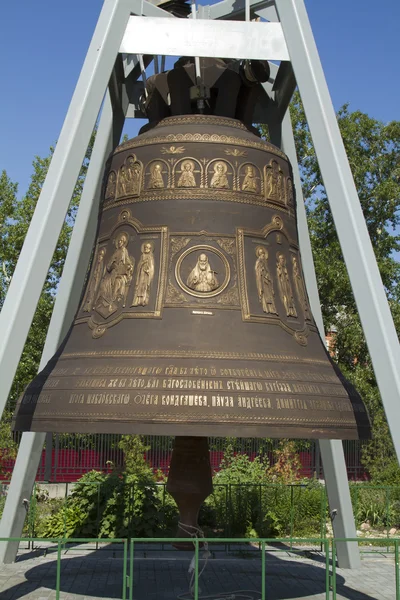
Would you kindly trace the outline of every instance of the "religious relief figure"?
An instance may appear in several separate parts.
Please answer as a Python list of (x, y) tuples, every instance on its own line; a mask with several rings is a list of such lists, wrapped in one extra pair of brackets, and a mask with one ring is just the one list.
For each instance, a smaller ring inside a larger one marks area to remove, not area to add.
[(282, 301), (284, 305), (286, 312), (287, 316), (297, 317), (297, 312), (295, 307), (292, 289), (286, 264), (286, 259), (283, 253), (278, 252), (277, 257), (277, 274), (278, 284)]
[(279, 189), (278, 185), (279, 171), (279, 166), (277, 161), (273, 160), (267, 168), (267, 175), (266, 188), (267, 198), (273, 200), (279, 200)]
[(106, 248), (101, 248), (98, 253), (96, 260), (96, 262), (91, 279), (89, 283), (88, 290), (85, 303), (83, 309), (84, 312), (91, 312), (94, 307), (94, 303), (96, 298), (96, 293), (101, 279), (104, 271), (104, 260), (106, 252)]
[(154, 189), (161, 188), (165, 187), (163, 176), (163, 168), (161, 163), (157, 162), (150, 165), (150, 178), (148, 187)]
[(287, 180), (287, 187), (286, 192), (287, 204), (295, 205), (294, 204), (294, 196), (293, 183), (290, 177)]
[(109, 174), (106, 187), (105, 195), (105, 199), (111, 199), (115, 198), (116, 190), (116, 173), (112, 170)]
[(128, 181), (127, 178), (127, 174), (125, 165), (122, 165), (119, 170), (117, 186), (117, 196), (119, 197), (126, 196), (127, 194), (127, 185)]
[(285, 204), (286, 202), (286, 194), (285, 181), (284, 177), (283, 172), (280, 168), (278, 174), (278, 181), (277, 186), (278, 190), (279, 200)]
[(303, 278), (300, 269), (297, 257), (292, 254), (293, 277), (299, 301), (304, 311), (304, 316), (306, 320), (311, 320), (308, 302)]
[(131, 283), (134, 269), (134, 258), (130, 256), (127, 247), (129, 238), (127, 233), (121, 232), (115, 239), (115, 250), (109, 262), (107, 263), (100, 286), (96, 302), (96, 310), (105, 318), (114, 313), (118, 308), (120, 302), (125, 308), (127, 294)]
[(254, 193), (258, 193), (259, 188), (256, 176), (256, 172), (254, 166), (250, 165), (246, 165), (245, 170), (245, 176), (243, 180), (241, 191), (245, 191)]
[(193, 161), (189, 160), (185, 160), (182, 164), (181, 174), (179, 178), (177, 183), (177, 187), (196, 187), (196, 182), (194, 174), (195, 165)]
[(137, 267), (136, 283), (135, 288), (133, 301), (131, 306), (144, 306), (148, 305), (152, 280), (153, 282), (155, 268), (154, 263), (154, 248), (152, 243), (146, 242), (142, 244), (141, 249), (142, 254)]
[(268, 260), (268, 252), (266, 248), (260, 246), (256, 248), (256, 253), (257, 259), (255, 265), (255, 272), (258, 295), (263, 311), (268, 314), (278, 314), (275, 304), (274, 297), (275, 294), (273, 285), (273, 281), (269, 272), (267, 258)]
[(192, 289), (198, 292), (209, 292), (213, 291), (219, 287), (219, 283), (217, 278), (217, 274), (210, 266), (208, 257), (205, 253), (201, 253), (198, 258), (196, 265), (192, 270), (187, 279), (187, 286)]
[(229, 184), (228, 179), (226, 175), (228, 168), (225, 162), (219, 161), (214, 164), (214, 173), (211, 180), (210, 185), (211, 188), (225, 189), (229, 188)]
[(135, 159), (132, 155), (127, 158), (127, 181), (126, 188), (128, 194), (139, 195), (140, 191), (141, 177), (141, 167), (139, 163)]

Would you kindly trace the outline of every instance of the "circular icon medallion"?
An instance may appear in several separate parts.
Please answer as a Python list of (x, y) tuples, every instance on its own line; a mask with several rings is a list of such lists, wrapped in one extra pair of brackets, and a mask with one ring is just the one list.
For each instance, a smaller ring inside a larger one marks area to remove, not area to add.
[(228, 260), (221, 251), (211, 246), (205, 245), (199, 245), (190, 248), (183, 252), (176, 263), (175, 272), (176, 279), (179, 285), (186, 293), (199, 298), (207, 298), (216, 296), (226, 289), (230, 279), (230, 268)]

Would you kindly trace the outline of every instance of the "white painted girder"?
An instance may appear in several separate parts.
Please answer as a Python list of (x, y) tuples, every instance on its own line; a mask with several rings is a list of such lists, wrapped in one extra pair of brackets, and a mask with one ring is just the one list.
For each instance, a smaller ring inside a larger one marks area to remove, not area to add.
[(142, 54), (179, 56), (220, 57), (236, 59), (288, 60), (289, 56), (282, 28), (280, 23), (229, 21), (217, 21), (201, 19), (171, 19), (130, 16), (120, 48), (120, 52), (128, 54)]

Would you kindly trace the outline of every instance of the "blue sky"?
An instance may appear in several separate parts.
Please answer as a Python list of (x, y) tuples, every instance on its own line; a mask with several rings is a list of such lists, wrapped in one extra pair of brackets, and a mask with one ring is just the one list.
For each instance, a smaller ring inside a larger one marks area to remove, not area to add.
[[(19, 182), (20, 194), (26, 191), (32, 171), (31, 163), (35, 155), (45, 156), (58, 137), (102, 4), (101, 0), (70, 0), (65, 3), (58, 3), (53, 0), (19, 0), (19, 2), (4, 2), (1, 9), (0, 62), (2, 89), (0, 97), (0, 171), (5, 169), (12, 180)], [(383, 121), (400, 120), (399, 34), (400, 0), (388, 0), (378, 3), (374, 0), (306, 0), (306, 5), (335, 108), (348, 101), (352, 110), (360, 109)], [(132, 135), (136, 129), (130, 125), (128, 131)]]

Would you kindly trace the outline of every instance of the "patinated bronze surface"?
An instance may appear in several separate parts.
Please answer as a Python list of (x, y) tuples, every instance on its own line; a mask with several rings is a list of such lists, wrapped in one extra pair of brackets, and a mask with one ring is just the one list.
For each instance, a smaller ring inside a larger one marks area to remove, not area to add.
[(184, 115), (162, 119), (156, 126), (117, 148), (107, 166), (97, 241), (81, 305), (71, 329), (59, 352), (28, 387), (17, 408), (16, 429), (40, 431), (143, 433), (167, 435), (350, 438), (369, 436), (368, 419), (361, 399), (332, 363), (318, 334), (310, 310), (303, 277), (295, 217), (295, 197), (290, 165), (281, 151), (253, 134), (241, 121), (214, 115)]

